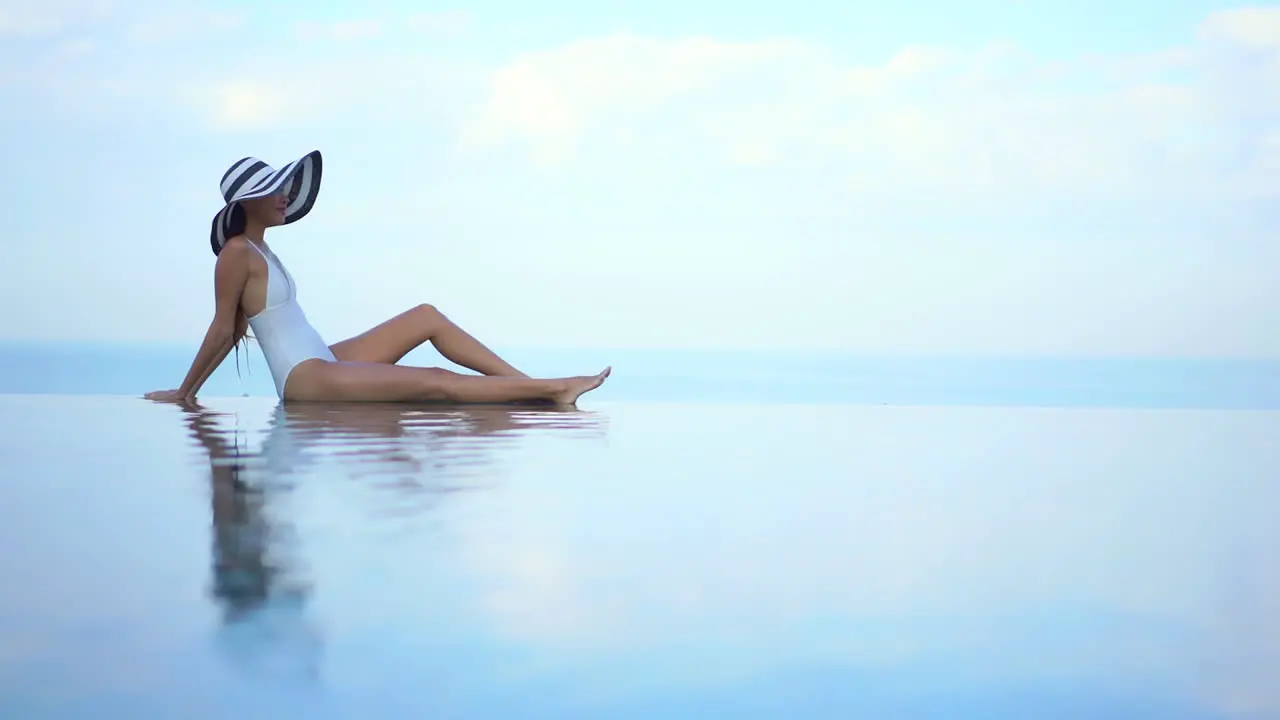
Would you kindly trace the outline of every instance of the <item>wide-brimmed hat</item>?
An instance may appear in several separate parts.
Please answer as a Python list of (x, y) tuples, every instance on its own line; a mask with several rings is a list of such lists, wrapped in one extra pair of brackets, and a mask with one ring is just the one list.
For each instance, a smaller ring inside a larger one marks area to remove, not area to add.
[(289, 198), (284, 223), (288, 224), (303, 218), (313, 207), (321, 184), (322, 160), (320, 151), (315, 150), (277, 170), (262, 161), (252, 157), (243, 158), (232, 165), (223, 176), (220, 185), (225, 205), (213, 219), (211, 231), (211, 244), (214, 254), (218, 254), (230, 235), (238, 202), (268, 196), (289, 188)]

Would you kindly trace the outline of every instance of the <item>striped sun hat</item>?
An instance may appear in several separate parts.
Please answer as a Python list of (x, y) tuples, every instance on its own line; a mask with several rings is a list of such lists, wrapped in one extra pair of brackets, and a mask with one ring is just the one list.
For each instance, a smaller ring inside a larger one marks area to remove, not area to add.
[(305, 217), (314, 205), (321, 184), (322, 160), (320, 151), (316, 150), (276, 170), (260, 160), (252, 157), (243, 158), (232, 165), (222, 177), (220, 190), (226, 203), (213, 220), (211, 232), (212, 250), (216, 256), (228, 239), (238, 202), (268, 196), (288, 187), (290, 199), (286, 210), (285, 225)]

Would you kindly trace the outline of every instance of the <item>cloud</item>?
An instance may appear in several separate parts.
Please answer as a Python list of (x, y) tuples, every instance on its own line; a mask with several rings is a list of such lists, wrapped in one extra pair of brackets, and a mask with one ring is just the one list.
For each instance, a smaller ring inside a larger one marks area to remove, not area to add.
[(145, 43), (163, 42), (187, 37), (213, 29), (221, 29), (240, 26), (244, 18), (239, 13), (204, 8), (189, 0), (174, 0), (168, 3), (157, 0), (33, 0), (0, 0), (0, 37), (15, 36), (30, 39), (44, 39), (75, 34)]
[(1280, 46), (1280, 8), (1265, 6), (1255, 6), (1211, 13), (1200, 28), (1200, 34), (1204, 37), (1220, 40), (1249, 49), (1273, 49)]
[[(383, 121), (410, 129), (429, 116), (467, 115), (455, 130), (460, 147), (473, 153), (518, 150), (539, 163), (669, 160), (670, 165), (820, 173), (844, 193), (880, 195), (942, 191), (970, 198), (1015, 193), (1268, 195), (1275, 192), (1280, 156), (1280, 81), (1280, 9), (1248, 8), (1208, 15), (1192, 44), (1157, 52), (1066, 60), (1042, 58), (1012, 43), (976, 47), (908, 46), (873, 63), (848, 63), (838, 49), (791, 37), (735, 42), (706, 37), (662, 38), (620, 33), (520, 55), (488, 72), (484, 83), (470, 88), (474, 67), (405, 39), (414, 33), (456, 34), (471, 22), (463, 12), (422, 13), (401, 18), (355, 18), (327, 23), (304, 21), (284, 29), (306, 40), (380, 40), (376, 49), (360, 42), (329, 47), (321, 57), (304, 45), (288, 81), (268, 89), (257, 53), (215, 64), (212, 41), (192, 43), (161, 66), (135, 52), (131, 61), (101, 37), (68, 37), (58, 52), (31, 59), (28, 85), (32, 94), (120, 102), (129, 99), (180, 113), (214, 131), (258, 132), (301, 117), (355, 123), (374, 113)], [(111, 17), (120, 39), (144, 44), (240, 29), (247, 18), (190, 6), (124, 5), (115, 0), (0, 0), (0, 32), (64, 32), (93, 18)], [(106, 53), (119, 62), (107, 65), (89, 57)], [(145, 66), (147, 84), (134, 76)]]
[(257, 130), (273, 126), (283, 121), (286, 116), (286, 104), (285, 93), (274, 83), (239, 80), (225, 82), (213, 88), (208, 96), (210, 121), (215, 128), (226, 131)]
[(425, 12), (416, 14), (410, 18), (406, 24), (409, 29), (419, 32), (444, 36), (459, 35), (471, 26), (471, 18), (468, 12), (462, 11), (446, 11), (444, 12)]
[[(795, 40), (728, 42), (700, 38), (669, 40), (621, 34), (523, 55), (492, 73), (488, 95), (462, 134), (465, 148), (521, 147), (535, 157), (565, 157), (576, 148), (583, 156), (614, 144), (624, 128), (628, 143), (640, 152), (678, 138), (685, 160), (705, 159), (754, 168), (838, 170), (851, 193), (939, 189), (969, 194), (1029, 191), (1103, 193), (1274, 192), (1276, 105), (1268, 99), (1223, 91), (1222, 78), (1243, 71), (1255, 87), (1276, 88), (1280, 11), (1262, 8), (1213, 15), (1203, 24), (1197, 45), (1151, 53), (1065, 61), (1043, 59), (1012, 43), (974, 48), (908, 47), (876, 64), (848, 64), (831, 47)], [(1266, 53), (1246, 70), (1235, 53), (1243, 49)], [(1231, 124), (1245, 133), (1223, 136), (1220, 131)]]
[[(20, 50), (21, 63), (0, 63), (0, 90), (22, 115), (73, 117), (78, 124), (95, 126), (164, 124), (217, 133), (258, 133), (290, 128), (315, 130), (324, 125), (372, 126), (389, 123), (410, 126), (435, 108), (448, 107), (438, 101), (454, 70), (446, 62), (410, 48), (380, 41), (412, 39), (418, 28), (396, 36), (400, 24), (375, 17), (328, 23), (305, 22), (274, 27), (255, 22), (251, 14), (207, 10), (193, 5), (116, 7), (92, 32), (79, 32), (72, 24), (74, 2), (63, 0), (63, 12), (40, 15), (45, 26), (61, 30)], [(159, 45), (168, 46), (162, 62), (156, 59)], [(242, 49), (229, 55), (225, 49), (234, 41)], [(413, 22), (425, 22), (422, 16), (413, 16)], [(377, 46), (361, 41), (379, 39)]]
[(524, 55), (493, 73), (489, 98), (474, 122), (464, 130), (463, 142), (470, 146), (489, 146), (513, 139), (557, 145), (574, 140), (583, 133), (620, 115), (641, 113), (667, 103), (702, 93), (712, 86), (772, 60), (779, 60), (805, 50), (802, 44), (789, 41), (767, 41), (756, 43), (730, 43), (702, 37), (671, 42), (625, 34), (574, 42), (560, 48)]
[(446, 95), (453, 70), (443, 63), (424, 59), (408, 62), (396, 54), (372, 55), (332, 52), (326, 58), (309, 61), (290, 74), (287, 83), (264, 77), (253, 61), (218, 72), (190, 73), (182, 85), (170, 88), (183, 114), (216, 133), (264, 132), (289, 127), (299, 132), (323, 132), (326, 127), (345, 127), (366, 133), (377, 127), (402, 131), (434, 114), (447, 111), (448, 106), (438, 101)]
[(130, 42), (141, 43), (166, 43), (238, 29), (245, 25), (247, 19), (242, 13), (234, 12), (208, 11), (192, 9), (172, 8), (148, 13), (132, 22), (124, 32)]
[(0, 0), (0, 37), (13, 36), (31, 38), (46, 37), (77, 27), (90, 26), (121, 12), (121, 3), (117, 0)]
[[(113, 6), (110, 22), (90, 32), (73, 27), (75, 0), (26, 3), (25, 26), (64, 27), (44, 42), (7, 43), (0, 69), (0, 100), (24, 129), (57, 123), (108, 145), (129, 134), (189, 145), (192, 135), (204, 139), (189, 157), (221, 168), (242, 146), (324, 148), (334, 167), (323, 223), (305, 231), (347, 274), (363, 274), (384, 296), (379, 311), (316, 299), (317, 314), (348, 318), (352, 328), (420, 297), (419, 267), (484, 266), (487, 285), (443, 268), (431, 281), (431, 301), (478, 310), (466, 321), (499, 330), (511, 344), (789, 346), (964, 352), (1278, 353), (1264, 310), (1280, 299), (1265, 269), (1280, 261), (1273, 237), (1280, 164), (1280, 47), (1269, 32), (1277, 13), (1254, 9), (1209, 15), (1186, 43), (1149, 52), (1045, 57), (1015, 43), (906, 46), (877, 58), (851, 60), (846, 49), (788, 36), (749, 41), (620, 33), (499, 57), (481, 42), (460, 49), (438, 38), (468, 24), (465, 14), (370, 16), (296, 26), (258, 21), (247, 9), (241, 27), (192, 4)], [(492, 288), (528, 280), (531, 266), (545, 282), (535, 299), (517, 306), (497, 302)], [(345, 238), (352, 231), (406, 239), (378, 254), (356, 255)], [(159, 10), (186, 18), (158, 24)], [(46, 135), (50, 154), (63, 136)], [(140, 167), (168, 159), (129, 159)]]
[(0, 36), (6, 35), (21, 36), (35, 36), (47, 34), (58, 29), (61, 25), (58, 20), (50, 16), (16, 11), (5, 8), (0, 8)]
[(383, 34), (385, 27), (382, 21), (374, 19), (363, 19), (324, 23), (305, 21), (294, 24), (294, 31), (300, 37), (307, 39), (354, 40), (375, 38)]
[(470, 15), (460, 11), (447, 12), (419, 12), (406, 17), (351, 19), (333, 22), (302, 21), (294, 24), (293, 29), (296, 35), (304, 39), (357, 40), (393, 35), (402, 32), (443, 36), (456, 35), (464, 31), (470, 24)]
[[(198, 112), (207, 112), (210, 89), (225, 81), (227, 33), (242, 31), (247, 17), (241, 13), (207, 9), (187, 1), (136, 0), (129, 5), (111, 0), (55, 0), (42, 4), (0, 1), (0, 17), (19, 18), (31, 34), (26, 41), (0, 48), (12, 62), (0, 62), (0, 102), (4, 102), (15, 119), (53, 117), (88, 128), (120, 130), (121, 125), (153, 126), (186, 120), (177, 112), (186, 107), (199, 107)], [(204, 76), (217, 74), (216, 81), (207, 81)], [(206, 99), (190, 102), (197, 95)]]
[[(467, 115), (455, 129), (460, 147), (473, 153), (518, 150), (539, 164), (668, 158), (671, 165), (821, 173), (845, 194), (880, 195), (942, 191), (971, 198), (1024, 192), (1161, 195), (1194, 193), (1263, 195), (1274, 192), (1280, 140), (1272, 127), (1280, 107), (1278, 60), (1280, 13), (1265, 7), (1213, 14), (1203, 22), (1193, 44), (1149, 53), (1050, 61), (1009, 42), (977, 47), (906, 46), (877, 63), (849, 63), (836, 48), (790, 37), (738, 42), (699, 37), (667, 39), (624, 33), (582, 40), (519, 56), (489, 72), (483, 84), (468, 88), (474, 67), (405, 40), (405, 32), (457, 33), (470, 22), (466, 13), (424, 13), (405, 18), (356, 18), (328, 23), (304, 21), (290, 27), (303, 40), (380, 40), (379, 47), (342, 43), (320, 56), (300, 58), (288, 81), (268, 90), (257, 57), (211, 72), (211, 49), (194, 47), (165, 67), (149, 70), (156, 83), (144, 89), (108, 66), (57, 66), (48, 85), (76, 86), (64, 94), (89, 99), (96, 89), (130, 87), (159, 101), (165, 94), (214, 132), (258, 132), (304, 117), (336, 123), (356, 122), (375, 112), (385, 122), (409, 129), (429, 116)], [(239, 28), (245, 18), (192, 9), (133, 17), (126, 30), (133, 42), (145, 42)], [(106, 0), (57, 0), (47, 8), (34, 2), (1, 10), (13, 27), (52, 27), (66, 22), (71, 9), (116, 8)], [(88, 40), (67, 48), (98, 47)]]

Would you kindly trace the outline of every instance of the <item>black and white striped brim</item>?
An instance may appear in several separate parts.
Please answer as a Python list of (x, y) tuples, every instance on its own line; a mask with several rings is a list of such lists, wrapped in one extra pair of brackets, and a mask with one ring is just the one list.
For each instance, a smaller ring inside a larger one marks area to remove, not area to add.
[(214, 219), (210, 242), (216, 255), (226, 242), (233, 209), (236, 202), (268, 196), (276, 193), (292, 184), (289, 202), (286, 211), (285, 224), (294, 222), (305, 216), (313, 207), (320, 187), (322, 171), (322, 160), (320, 151), (316, 150), (276, 170), (260, 160), (250, 157), (243, 158), (232, 165), (222, 178), (220, 188), (226, 204)]

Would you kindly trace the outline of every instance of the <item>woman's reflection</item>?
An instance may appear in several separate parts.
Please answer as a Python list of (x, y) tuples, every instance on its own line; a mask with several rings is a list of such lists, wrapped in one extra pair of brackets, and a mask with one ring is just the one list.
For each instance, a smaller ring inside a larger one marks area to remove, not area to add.
[(491, 471), (498, 451), (516, 445), (522, 436), (535, 431), (554, 431), (558, 436), (601, 437), (604, 423), (596, 414), (572, 408), (468, 405), (413, 407), (397, 404), (352, 403), (348, 404), (296, 403), (276, 406), (260, 451), (264, 466), (276, 479), (323, 464), (326, 469), (340, 467), (346, 477), (367, 478), (408, 491), (425, 491), (435, 495), (481, 485), (486, 471)]
[(283, 662), (294, 674), (314, 678), (318, 664), (319, 635), (307, 620), (304, 613), (309, 590), (300, 580), (300, 570), (286, 552), (288, 524), (269, 517), (270, 489), (263, 483), (254, 481), (250, 454), (244, 446), (244, 432), (237, 427), (219, 428), (219, 419), (226, 416), (199, 405), (186, 405), (186, 422), (192, 435), (208, 456), (210, 471), (210, 492), (212, 523), (211, 566), (211, 592), (221, 612), (222, 625), (218, 644), (246, 667), (275, 666), (278, 671)]
[[(604, 423), (597, 415), (572, 408), (477, 406), (416, 408), (403, 405), (302, 403), (275, 406), (267, 425), (266, 435), (257, 451), (249, 450), (248, 433), (238, 426), (236, 413), (216, 412), (196, 402), (183, 407), (188, 429), (209, 461), (212, 522), (212, 593), (222, 613), (222, 638), (246, 664), (258, 665), (281, 649), (304, 674), (315, 675), (320, 637), (303, 617), (311, 589), (303, 581), (297, 552), (291, 551), (291, 524), (283, 518), (282, 502), (291, 489), (284, 476), (310, 471), (332, 472), (433, 497), (480, 484), (498, 449), (519, 441), (523, 434), (540, 430), (576, 437), (601, 437)], [(308, 492), (324, 492), (323, 486), (310, 486)]]

